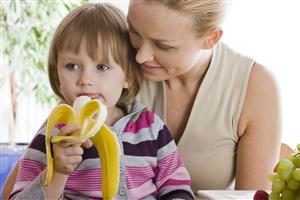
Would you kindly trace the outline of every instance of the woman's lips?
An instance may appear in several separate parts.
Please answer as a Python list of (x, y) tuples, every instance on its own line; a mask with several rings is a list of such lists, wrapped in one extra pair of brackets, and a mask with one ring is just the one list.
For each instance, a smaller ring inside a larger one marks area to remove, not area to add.
[(153, 73), (161, 69), (161, 67), (159, 66), (154, 66), (142, 64), (141, 67), (143, 70), (143, 71), (151, 73)]

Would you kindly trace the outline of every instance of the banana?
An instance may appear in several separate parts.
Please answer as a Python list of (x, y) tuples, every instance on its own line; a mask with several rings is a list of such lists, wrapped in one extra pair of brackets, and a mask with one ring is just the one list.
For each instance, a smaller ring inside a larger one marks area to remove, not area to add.
[[(50, 114), (47, 122), (46, 133), (46, 142), (47, 170), (46, 179), (44, 185), (47, 185), (51, 182), (53, 174), (53, 160), (50, 143), (54, 143), (62, 141), (66, 141), (71, 142), (80, 140), (90, 138), (96, 148), (99, 155), (102, 171), (102, 195), (104, 200), (109, 200), (113, 198), (117, 192), (119, 183), (119, 166), (120, 152), (118, 140), (116, 136), (104, 123), (107, 116), (107, 111), (106, 106), (102, 104), (99, 100), (91, 100), (91, 98), (86, 96), (80, 96), (73, 102), (73, 108), (66, 104), (61, 104), (55, 107)], [(82, 127), (80, 130), (69, 136), (51, 136), (51, 131), (59, 124), (78, 124)], [(92, 119), (96, 113), (97, 114), (96, 119)]]

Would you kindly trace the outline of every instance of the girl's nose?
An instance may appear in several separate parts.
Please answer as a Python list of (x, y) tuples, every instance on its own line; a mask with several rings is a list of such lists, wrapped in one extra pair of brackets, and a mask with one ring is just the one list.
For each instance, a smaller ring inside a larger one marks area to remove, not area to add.
[(81, 86), (93, 85), (91, 84), (93, 83), (91, 75), (89, 74), (90, 72), (83, 71), (80, 75), (80, 76), (78, 80), (78, 84)]
[(140, 64), (144, 63), (148, 61), (152, 61), (154, 58), (152, 48), (150, 45), (144, 44), (140, 46), (137, 50), (136, 57), (136, 61)]

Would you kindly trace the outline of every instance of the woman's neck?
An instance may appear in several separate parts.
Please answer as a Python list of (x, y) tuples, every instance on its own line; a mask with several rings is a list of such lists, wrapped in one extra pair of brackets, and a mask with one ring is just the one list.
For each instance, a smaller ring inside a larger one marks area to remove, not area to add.
[(212, 57), (212, 49), (208, 49), (210, 50), (203, 50), (203, 51), (199, 60), (198, 64), (193, 67), (192, 69), (185, 73), (177, 77), (165, 81), (164, 80), (166, 87), (171, 90), (175, 90), (179, 88), (177, 87), (184, 87), (188, 88), (191, 87), (196, 84), (197, 85), (201, 84), (201, 83), (205, 76), (211, 61)]

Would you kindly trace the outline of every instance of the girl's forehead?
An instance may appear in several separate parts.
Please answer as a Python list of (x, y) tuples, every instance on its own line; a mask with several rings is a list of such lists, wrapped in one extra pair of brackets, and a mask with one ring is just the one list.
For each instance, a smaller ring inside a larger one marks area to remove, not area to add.
[(101, 58), (101, 60), (107, 60), (111, 59), (113, 46), (111, 44), (110, 46), (108, 42), (103, 42), (101, 38), (97, 38), (91, 39), (93, 38), (82, 37), (82, 39), (80, 40), (66, 40), (64, 44), (61, 47), (60, 51), (68, 52), (77, 55), (86, 53), (90, 57), (95, 60)]

